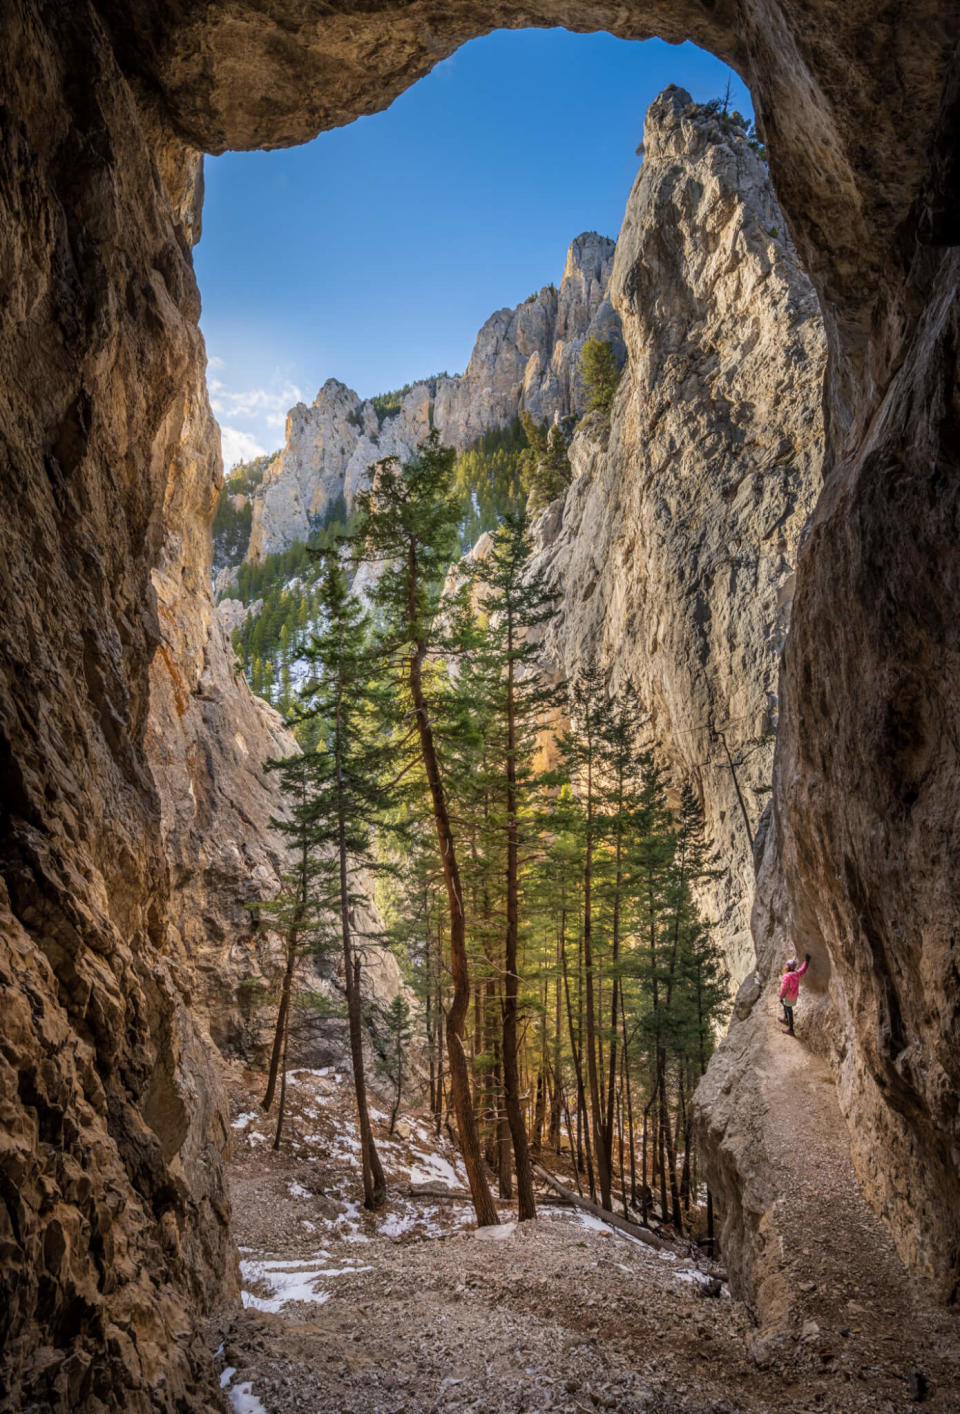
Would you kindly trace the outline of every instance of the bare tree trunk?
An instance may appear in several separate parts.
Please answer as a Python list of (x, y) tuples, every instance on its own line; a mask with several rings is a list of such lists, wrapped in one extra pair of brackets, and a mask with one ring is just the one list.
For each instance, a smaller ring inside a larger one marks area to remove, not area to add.
[(298, 931), (296, 925), (291, 925), (286, 938), (286, 961), (270, 1064), (267, 1087), (262, 1104), (263, 1112), (269, 1112), (273, 1102), (284, 1048), (288, 1017), (291, 1004), (292, 988), (297, 955)]
[(650, 1111), (655, 1103), (658, 1091), (658, 1083), (655, 1082), (653, 1091), (644, 1108), (643, 1115), (643, 1127), (641, 1167), (642, 1171), (641, 1182), (641, 1209), (644, 1221), (649, 1221), (649, 1209), (653, 1176), (648, 1167), (648, 1126)]
[(592, 764), (588, 763), (587, 786), (587, 832), (585, 844), (584, 886), (583, 951), (585, 981), (586, 1043), (588, 1076), (593, 1133), (602, 1208), (611, 1210), (611, 1186), (610, 1169), (603, 1137), (603, 1126), (600, 1099), (597, 1054), (596, 1017), (594, 991), (594, 968), (592, 948), (592, 853), (593, 849), (592, 828)]
[[(454, 991), (447, 1017), (447, 1045), (452, 1098), (468, 1180), (479, 1226), (498, 1225), (498, 1215), (485, 1174), (471, 1095), (469, 1070), (463, 1042), (465, 1022), (470, 996), (463, 893), (444, 788), (422, 683), (422, 666), (428, 649), (424, 640), (418, 638), (415, 651), (409, 662), (409, 683), (413, 707), (417, 722), (424, 768), (431, 796), (450, 917), (450, 957)], [(411, 630), (417, 625), (416, 588), (419, 577), (415, 546), (411, 541), (409, 556), (409, 599), (407, 614)]]
[(280, 1090), (276, 1130), (272, 1147), (274, 1151), (279, 1150), (285, 1113), (287, 1067), (287, 1057), (289, 1030), (289, 1008), (288, 1008), (284, 1025), (280, 1079)]
[(630, 1073), (628, 1037), (623, 988), (620, 989), (620, 1008), (623, 1036), (623, 1068), (626, 1097), (629, 1144), (628, 1149), (629, 1157), (631, 1202), (636, 1203), (638, 1198), (636, 1177), (634, 1116), (632, 1100), (632, 1089)]
[(503, 1011), (503, 1070), (505, 1106), (512, 1140), (518, 1195), (518, 1215), (521, 1222), (535, 1218), (536, 1212), (531, 1164), (526, 1128), (521, 1110), (517, 1028), (519, 982), (518, 965), (519, 917), (519, 831), (516, 762), (517, 748), (514, 692), (513, 625), (508, 622), (506, 792), (507, 820), (505, 972)]
[(681, 1172), (679, 1193), (681, 1205), (685, 1214), (689, 1219), (690, 1207), (691, 1162), (691, 1141), (692, 1121), (688, 1118), (683, 1077), (683, 1069), (681, 1066), (678, 1083), (677, 1144), (679, 1148), (680, 1136), (683, 1140), (683, 1162)]
[(501, 1098), (497, 1111), (497, 1122), (496, 1126), (497, 1140), (498, 1186), (500, 1196), (510, 1200), (513, 1196), (513, 1173), (511, 1135), (508, 1115)]
[[(620, 898), (623, 882), (622, 847), (622, 828), (618, 826), (616, 849), (616, 860), (611, 937), (612, 991), (610, 1018), (611, 1022), (608, 1065), (607, 1103), (603, 1138), (608, 1171), (612, 1166), (613, 1114), (613, 1096), (617, 1073), (620, 995), (620, 982), (617, 971), (620, 937)], [(622, 782), (619, 802), (622, 809)]]
[[(561, 1087), (561, 1100), (566, 1118), (571, 1157), (578, 1194), (582, 1195), (582, 1188), (581, 1184), (579, 1154), (574, 1152), (574, 1136), (571, 1116), (565, 1093)], [(558, 1154), (560, 1151), (558, 1146)]]
[(565, 945), (565, 941), (561, 941), (561, 955), (568, 1016), (568, 1026), (577, 1084), (577, 1169), (583, 1172), (583, 1152), (585, 1138), (586, 1167), (591, 1195), (595, 1195), (595, 1190), (589, 1128), (584, 1122), (586, 1115), (586, 1098), (583, 1077), (582, 1058), (580, 1041), (581, 1027), (574, 1028)]
[(670, 1115), (666, 1082), (666, 1066), (665, 1057), (661, 1054), (660, 1064), (661, 1070), (660, 1090), (661, 1094), (661, 1133), (663, 1146), (665, 1147), (669, 1181), (671, 1204), (671, 1221), (678, 1232), (682, 1232), (682, 1218), (677, 1181), (676, 1159)]
[(555, 980), (554, 1023), (554, 1041), (553, 1046), (551, 1103), (549, 1126), (549, 1143), (556, 1153), (560, 1153), (561, 1108), (562, 1104), (561, 1093), (561, 989), (559, 962), (559, 939), (557, 953), (557, 970)]
[(386, 1200), (386, 1180), (374, 1143), (368, 1110), (365, 1083), (362, 1035), (362, 1007), (360, 987), (360, 960), (354, 957), (349, 911), (350, 901), (348, 862), (346, 807), (343, 778), (342, 691), (338, 681), (333, 740), (335, 756), (337, 803), (338, 872), (341, 934), (351, 1056), (361, 1149), (364, 1206), (369, 1210), (381, 1207)]
[(622, 1202), (625, 1216), (629, 1216), (627, 1192), (625, 1177), (624, 1158), (623, 1092), (623, 1067), (621, 1058), (621, 1082), (617, 1091), (617, 1125), (619, 1160), (619, 1171), (621, 1187)]
[(437, 979), (436, 1004), (437, 1026), (437, 1098), (435, 1114), (435, 1134), (438, 1139), (442, 1130), (445, 1101), (444, 1072), (444, 1023), (442, 965), (442, 924), (438, 921), (437, 944)]

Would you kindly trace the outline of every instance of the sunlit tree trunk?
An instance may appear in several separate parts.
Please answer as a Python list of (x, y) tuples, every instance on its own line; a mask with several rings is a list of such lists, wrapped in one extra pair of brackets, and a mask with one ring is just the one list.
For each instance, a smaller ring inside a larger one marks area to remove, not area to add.
[[(471, 1094), (469, 1069), (464, 1046), (464, 1030), (470, 995), (463, 894), (444, 788), (422, 683), (422, 667), (426, 654), (426, 642), (418, 640), (409, 664), (409, 684), (413, 709), (416, 716), (424, 768), (431, 797), (449, 909), (450, 925), (449, 940), (453, 994), (447, 1018), (447, 1047), (452, 1101), (470, 1189), (479, 1226), (498, 1225), (498, 1216), (484, 1170)], [(411, 602), (408, 615), (411, 625), (416, 622), (416, 605)], [(412, 562), (410, 584), (416, 585), (417, 567)], [(415, 552), (411, 545), (411, 561)]]

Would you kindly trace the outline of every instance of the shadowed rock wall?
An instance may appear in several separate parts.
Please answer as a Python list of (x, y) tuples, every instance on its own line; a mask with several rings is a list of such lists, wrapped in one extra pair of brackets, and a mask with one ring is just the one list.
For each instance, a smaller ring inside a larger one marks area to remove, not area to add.
[[(215, 1402), (194, 1319), (235, 1288), (219, 1166), (224, 1124), (205, 1050), (167, 968), (169, 894), (158, 797), (144, 757), (150, 664), (163, 645), (150, 573), (164, 564), (163, 537), (210, 514), (217, 470), (208, 458), (188, 469), (178, 451), (197, 406), (202, 357), (190, 246), (198, 231), (198, 150), (290, 144), (385, 104), (461, 42), (497, 26), (548, 25), (695, 40), (734, 64), (751, 86), (792, 236), (821, 296), (829, 341), (826, 490), (799, 564), (758, 940), (802, 936), (815, 954), (814, 983), (833, 998), (823, 1044), (834, 1047), (861, 1173), (907, 1255), (949, 1292), (957, 1279), (958, 1164), (956, 808), (957, 440), (956, 167), (956, 3), (928, 0), (882, 12), (868, 2), (648, 0), (632, 9), (576, 0), (517, 7), (471, 0), (438, 7), (198, 0), (52, 3), (14, 0), (0, 10), (0, 351), (0, 589), (0, 852), (4, 1025), (0, 1048), (0, 1286), (3, 1369), (0, 1399), (7, 1408), (203, 1408)], [(711, 1132), (730, 1242), (736, 1242), (738, 1179), (720, 1126)]]
[(198, 207), (199, 159), (146, 118), (122, 75), (96, 12), (80, 5), (7, 5), (0, 12), (0, 231), (0, 337), (4, 374), (0, 387), (0, 874), (0, 981), (4, 990), (0, 1049), (0, 1404), (4, 1408), (213, 1409), (210, 1362), (194, 1331), (196, 1318), (237, 1291), (221, 1165), (229, 1131), (208, 1047), (189, 1016), (164, 955), (169, 897), (157, 797), (144, 755), (151, 660), (163, 646), (150, 574), (159, 559), (168, 487), (180, 476), (188, 487), (180, 514), (207, 516), (214, 496), (215, 461), (187, 467), (179, 452), (202, 385), (203, 354), (190, 252)]

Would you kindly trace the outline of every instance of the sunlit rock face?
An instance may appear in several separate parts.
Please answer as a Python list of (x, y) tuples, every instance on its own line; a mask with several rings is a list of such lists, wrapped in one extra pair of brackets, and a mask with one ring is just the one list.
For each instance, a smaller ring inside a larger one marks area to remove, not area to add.
[(577, 366), (584, 341), (592, 336), (610, 342), (620, 360), (623, 354), (619, 320), (607, 296), (616, 248), (612, 240), (587, 232), (571, 242), (560, 287), (546, 286), (514, 309), (500, 309), (481, 327), (467, 370), (461, 376), (433, 378), (410, 386), (386, 417), (335, 378), (327, 379), (310, 408), (299, 402), (288, 415), (284, 448), (271, 464), (253, 500), (251, 536), (246, 558), (255, 561), (307, 537), (339, 498), (350, 510), (358, 493), (369, 485), (371, 466), (388, 456), (407, 461), (434, 426), (445, 443), (462, 451), (484, 433), (509, 426), (523, 410), (542, 423), (583, 411), (587, 402)]
[[(151, 671), (164, 640), (152, 576), (176, 564), (169, 541), (210, 521), (217, 485), (216, 457), (189, 457), (204, 365), (189, 248), (199, 232), (198, 151), (289, 144), (383, 106), (464, 40), (502, 25), (540, 24), (698, 42), (733, 63), (751, 86), (788, 229), (820, 296), (827, 336), (825, 488), (800, 553), (780, 700), (779, 745), (755, 928), (762, 975), (771, 975), (777, 938), (808, 942), (824, 1007), (823, 1044), (836, 1061), (861, 1175), (908, 1258), (950, 1294), (958, 1271), (957, 836), (957, 464), (956, 8), (943, 0), (897, 8), (765, 0), (749, 8), (660, 0), (629, 7), (560, 0), (522, 8), (470, 0), (437, 9), (417, 3), (357, 10), (224, 0), (159, 7), (142, 0), (21, 1), (0, 8), (3, 133), (0, 149), (0, 349), (0, 589), (0, 854), (4, 1023), (0, 1048), (4, 1141), (0, 1159), (1, 1400), (9, 1409), (195, 1409), (219, 1407), (209, 1360), (194, 1334), (197, 1318), (236, 1291), (219, 1162), (226, 1135), (213, 1069), (170, 962), (172, 907), (158, 793), (146, 756)], [(709, 1172), (724, 1206), (728, 1250), (756, 1218), (739, 1204), (746, 1176), (720, 1110), (707, 1126)], [(716, 1070), (716, 1092), (748, 1105), (751, 1078), (736, 1067)]]
[(559, 614), (545, 635), (547, 656), (567, 679), (592, 662), (606, 669), (612, 689), (634, 688), (644, 716), (642, 745), (653, 749), (674, 783), (693, 781), (701, 797), (717, 876), (704, 887), (704, 902), (736, 985), (755, 962), (749, 923), (753, 889), (752, 837), (768, 799), (776, 724), (779, 661), (789, 617), (798, 543), (819, 491), (823, 442), (821, 406), (826, 343), (816, 295), (797, 258), (762, 160), (751, 150), (742, 126), (696, 106), (684, 90), (667, 89), (646, 114), (643, 165), (627, 205), (612, 281), (612, 299), (621, 318), (629, 359), (611, 414), (590, 413), (570, 447), (574, 480), (565, 500), (546, 511), (537, 526), (541, 565), (562, 592)]

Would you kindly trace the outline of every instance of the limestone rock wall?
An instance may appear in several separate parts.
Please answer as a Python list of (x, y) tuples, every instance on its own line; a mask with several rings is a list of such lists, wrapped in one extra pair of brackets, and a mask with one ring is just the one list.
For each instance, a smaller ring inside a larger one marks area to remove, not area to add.
[(5, 1409), (214, 1409), (212, 1368), (195, 1323), (238, 1289), (220, 1162), (230, 1135), (209, 1046), (187, 1009), (167, 952), (168, 885), (158, 800), (145, 754), (151, 660), (164, 643), (151, 576), (167, 536), (199, 506), (213, 506), (215, 466), (188, 464), (179, 451), (197, 411), (204, 363), (189, 245), (198, 230), (199, 160), (136, 101), (94, 8), (25, 2), (0, 9), (0, 89), (4, 102), (0, 157), (0, 342), (5, 376), (0, 382), (0, 978), (3, 994), (0, 1066), (0, 1405)]
[[(0, 9), (0, 241), (0, 446), (0, 869), (4, 1026), (0, 1044), (1, 1403), (9, 1409), (212, 1409), (219, 1397), (194, 1324), (233, 1284), (218, 1159), (225, 1134), (206, 1051), (168, 966), (168, 889), (159, 800), (145, 757), (150, 667), (163, 639), (150, 576), (164, 561), (164, 505), (202, 365), (189, 249), (199, 230), (198, 151), (288, 144), (382, 107), (466, 39), (499, 26), (541, 25), (694, 41), (733, 63), (750, 85), (789, 230), (820, 295), (827, 335), (825, 489), (799, 557), (757, 924), (764, 980), (774, 972), (763, 938), (807, 938), (815, 957), (811, 988), (832, 999), (821, 1034), (837, 1065), (862, 1177), (909, 1259), (949, 1294), (957, 1284), (960, 1219), (957, 1048), (956, 768), (957, 485), (958, 8), (955, 0), (917, 0), (908, 7), (765, 0), (748, 7), (683, 0), (645, 0), (627, 9), (597, 0), (544, 0), (518, 9), (495, 0), (339, 6), (225, 0), (160, 7), (145, 0), (16, 0)], [(750, 1104), (751, 1077), (726, 1047), (718, 1058), (705, 1111), (709, 1174), (724, 1207), (727, 1251), (745, 1251), (764, 1216), (741, 1202), (750, 1185), (733, 1128), (736, 1109)], [(214, 495), (214, 481), (184, 491), (184, 504)]]
[(587, 232), (570, 244), (560, 287), (546, 286), (515, 309), (498, 310), (481, 328), (465, 374), (417, 383), (404, 395), (398, 411), (380, 420), (372, 402), (362, 402), (354, 392), (333, 378), (325, 382), (311, 407), (298, 403), (288, 414), (284, 449), (271, 464), (253, 500), (251, 536), (246, 558), (256, 561), (307, 536), (324, 512), (342, 496), (348, 508), (369, 480), (369, 466), (389, 455), (406, 461), (434, 426), (447, 444), (463, 450), (487, 431), (506, 426), (524, 409), (541, 422), (584, 410), (585, 398), (578, 372), (579, 351), (587, 337), (605, 338), (623, 356), (619, 320), (607, 296), (615, 249), (613, 240)]
[(798, 545), (819, 491), (823, 442), (821, 406), (826, 349), (817, 299), (785, 229), (766, 169), (739, 127), (695, 105), (683, 90), (669, 88), (654, 102), (646, 117), (643, 165), (628, 202), (613, 273), (612, 298), (622, 322), (629, 358), (611, 415), (589, 414), (570, 447), (574, 478), (565, 500), (546, 511), (539, 522), (540, 562), (562, 589), (561, 612), (547, 631), (546, 652), (568, 679), (591, 660), (608, 669), (612, 687), (633, 686), (645, 713), (644, 745), (654, 749), (675, 783), (691, 779), (700, 791), (717, 879), (706, 886), (704, 902), (736, 983), (755, 965), (749, 924), (753, 890), (752, 836), (767, 800), (778, 716), (777, 675), (789, 618)]

